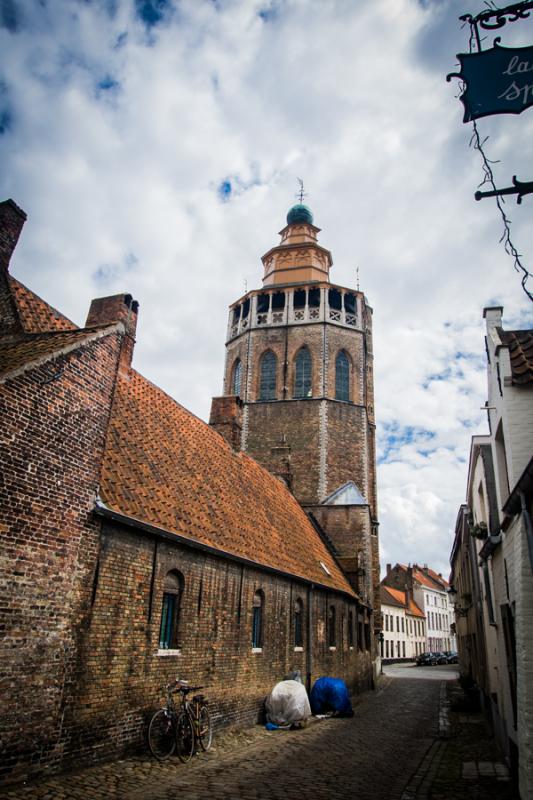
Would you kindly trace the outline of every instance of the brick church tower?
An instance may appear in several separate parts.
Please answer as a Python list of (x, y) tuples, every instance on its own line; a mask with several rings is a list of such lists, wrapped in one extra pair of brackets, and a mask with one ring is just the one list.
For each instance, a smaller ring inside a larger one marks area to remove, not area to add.
[[(377, 524), (372, 335), (372, 312), (362, 292), (332, 284), (329, 275), (332, 264), (331, 253), (317, 242), (319, 230), (308, 207), (300, 203), (290, 209), (280, 242), (262, 257), (264, 269), (263, 288), (248, 292), (231, 305), (227, 332), (224, 395), (213, 399), (210, 424), (229, 440), (234, 448), (243, 450), (286, 483), (298, 500), (328, 536), (340, 562), (359, 595), (379, 612), (379, 565)], [(376, 612), (373, 624), (379, 625)]]

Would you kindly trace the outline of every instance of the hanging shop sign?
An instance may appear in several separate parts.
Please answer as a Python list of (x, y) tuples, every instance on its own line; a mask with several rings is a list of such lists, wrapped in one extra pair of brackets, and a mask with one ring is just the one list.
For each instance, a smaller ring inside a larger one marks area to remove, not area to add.
[(533, 46), (518, 48), (507, 48), (500, 45), (496, 38), (493, 48), (481, 52), (457, 55), (461, 66), (461, 72), (447, 75), (448, 82), (453, 76), (465, 82), (465, 89), (460, 98), (465, 108), (463, 122), (470, 122), (481, 117), (505, 113), (518, 114), (533, 105)]

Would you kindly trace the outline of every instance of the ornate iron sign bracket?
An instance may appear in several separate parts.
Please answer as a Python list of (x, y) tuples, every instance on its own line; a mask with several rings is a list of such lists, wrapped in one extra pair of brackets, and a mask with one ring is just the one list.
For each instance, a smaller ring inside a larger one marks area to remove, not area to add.
[(518, 181), (515, 175), (512, 179), (514, 186), (505, 188), (498, 190), (499, 189), (483, 192), (478, 190), (475, 194), (475, 199), (478, 201), (486, 197), (490, 197), (506, 195), (517, 194), (517, 203), (521, 204), (523, 196), (529, 194), (533, 193), (533, 181), (527, 182)]

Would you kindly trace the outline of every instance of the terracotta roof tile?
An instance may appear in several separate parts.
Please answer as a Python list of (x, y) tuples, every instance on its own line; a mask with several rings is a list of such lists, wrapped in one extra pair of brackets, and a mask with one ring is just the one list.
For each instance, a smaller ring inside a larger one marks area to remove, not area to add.
[[(132, 370), (118, 379), (103, 468), (100, 491), (103, 502), (113, 510), (232, 554), (354, 595), (353, 590), (298, 502), (282, 483), (245, 454), (235, 453), (221, 436), (136, 372)], [(320, 562), (325, 563), (330, 575), (322, 568)]]
[(405, 596), (405, 592), (389, 586), (381, 585), (380, 590), (382, 603), (400, 606), (405, 608), (406, 604)]
[(12, 276), (8, 276), (13, 297), (15, 301), (23, 328), (28, 333), (42, 333), (50, 331), (75, 330), (79, 327), (43, 300)]
[(527, 330), (505, 331), (499, 327), (498, 332), (502, 341), (509, 349), (513, 385), (528, 385), (533, 383), (533, 330)]
[(35, 362), (64, 349), (80, 342), (96, 330), (81, 329), (72, 331), (61, 331), (54, 333), (32, 335), (20, 341), (8, 343), (0, 343), (0, 374), (4, 375), (15, 371), (27, 364)]
[(407, 612), (408, 613), (415, 616), (420, 617), (425, 619), (425, 615), (416, 603), (411, 599), (409, 602)]

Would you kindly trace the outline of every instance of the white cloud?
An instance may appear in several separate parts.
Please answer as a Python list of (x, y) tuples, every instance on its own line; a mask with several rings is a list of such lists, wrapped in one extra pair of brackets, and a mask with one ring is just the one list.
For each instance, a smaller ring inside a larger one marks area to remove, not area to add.
[[(1, 195), (14, 197), (30, 217), (13, 261), (13, 273), (81, 324), (91, 297), (125, 290), (142, 304), (135, 365), (203, 419), (208, 416), (210, 397), (221, 392), (227, 306), (248, 288), (261, 285), (261, 255), (274, 244), (296, 190), (296, 175), (304, 178), (323, 244), (334, 252), (333, 281), (352, 286), (359, 265), (361, 285), (374, 308), (382, 560), (427, 562), (445, 572), (456, 512), (463, 498), (469, 437), (486, 428), (480, 407), (485, 401), (482, 307), (488, 303), (504, 304), (507, 322), (525, 325), (528, 305), (511, 262), (499, 242), (502, 228), (493, 201), (472, 199), (481, 177), (480, 155), (469, 148), (470, 126), (463, 125), (457, 86), (444, 81), (468, 41), (452, 2), (308, 0), (167, 3), (161, 22), (148, 31), (130, 2), (42, 4), (27, 0), (16, 32), (0, 27), (4, 94), (11, 121), (0, 141)], [(513, 174), (531, 180), (533, 113), (480, 120), (499, 186), (508, 185)], [(532, 260), (531, 201), (506, 204), (519, 251)], [(515, 45), (531, 43), (532, 20), (504, 29)], [(217, 189), (227, 180), (235, 190), (223, 203)]]

